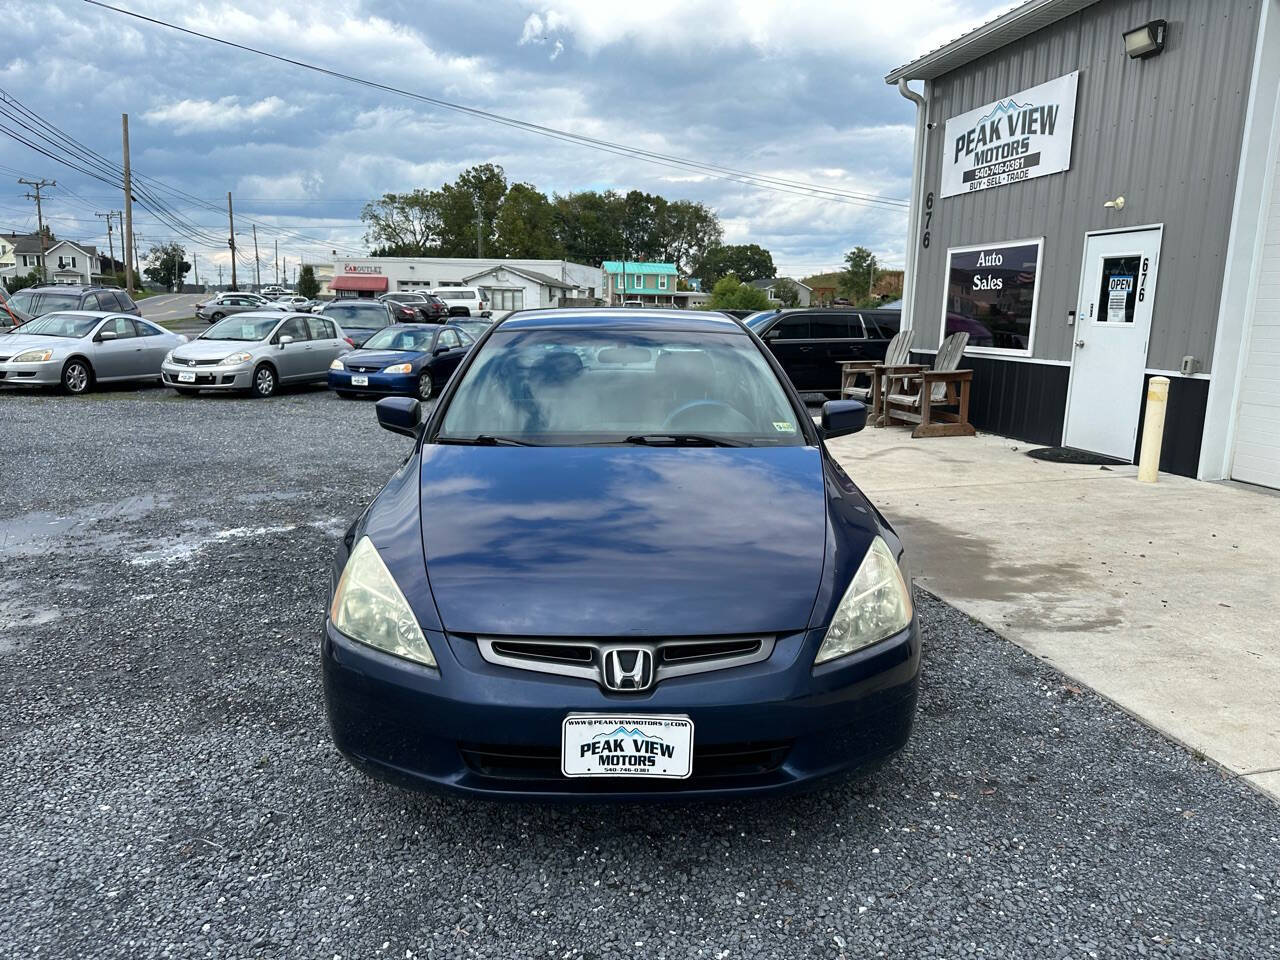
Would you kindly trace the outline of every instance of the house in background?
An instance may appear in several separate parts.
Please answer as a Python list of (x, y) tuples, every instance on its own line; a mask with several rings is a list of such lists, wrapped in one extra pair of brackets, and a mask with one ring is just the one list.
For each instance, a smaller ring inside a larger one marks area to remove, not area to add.
[(479, 287), (487, 293), (492, 311), (508, 311), (541, 307), (559, 307), (562, 300), (573, 296), (575, 286), (572, 282), (559, 279), (542, 272), (508, 263), (501, 263), (463, 277), (464, 285)]
[(678, 289), (680, 277), (675, 264), (669, 263), (634, 261), (607, 261), (602, 262), (602, 287), (605, 303), (611, 306), (619, 306), (628, 303), (638, 303), (647, 307), (662, 307), (685, 308), (701, 295), (696, 291)]
[(54, 283), (68, 283), (91, 284), (98, 273), (98, 258), (95, 246), (78, 244), (68, 240), (60, 240), (49, 246), (45, 254), (46, 269), (45, 274), (47, 280)]
[(750, 281), (749, 285), (755, 288), (763, 290), (771, 303), (780, 304), (780, 300), (776, 294), (776, 289), (779, 281), (786, 280), (793, 284), (799, 296), (796, 306), (801, 307), (810, 307), (813, 297), (812, 288), (800, 281), (789, 278), (763, 278)]

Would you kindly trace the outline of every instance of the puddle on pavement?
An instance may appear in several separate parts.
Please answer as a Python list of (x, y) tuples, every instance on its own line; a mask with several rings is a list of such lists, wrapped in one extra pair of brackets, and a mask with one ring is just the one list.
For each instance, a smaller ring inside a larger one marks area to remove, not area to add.
[(15, 600), (0, 599), (0, 656), (16, 651), (20, 645), (19, 638), (23, 631), (51, 623), (63, 616), (64, 611), (53, 607), (32, 607)]
[(210, 547), (241, 539), (259, 537), (290, 532), (298, 528), (296, 524), (287, 525), (232, 528), (211, 533), (185, 534), (169, 540), (154, 549), (142, 551), (128, 561), (135, 566), (148, 566), (158, 564), (176, 564), (190, 561)]
[(37, 554), (74, 537), (79, 544), (93, 548), (116, 547), (124, 538), (119, 531), (98, 529), (99, 525), (140, 519), (158, 508), (168, 506), (167, 500), (149, 493), (107, 503), (94, 504), (65, 512), (38, 511), (0, 520), (0, 557)]

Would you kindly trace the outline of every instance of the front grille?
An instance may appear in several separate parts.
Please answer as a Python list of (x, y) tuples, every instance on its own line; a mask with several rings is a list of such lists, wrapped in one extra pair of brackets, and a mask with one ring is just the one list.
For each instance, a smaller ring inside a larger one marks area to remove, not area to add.
[(461, 755), (468, 768), (478, 775), (495, 779), (521, 781), (526, 784), (532, 781), (550, 781), (560, 788), (570, 782), (585, 790), (612, 790), (628, 792), (650, 789), (678, 789), (681, 784), (701, 785), (708, 781), (765, 775), (774, 772), (784, 763), (794, 742), (790, 740), (694, 745), (691, 776), (684, 780), (675, 781), (634, 777), (604, 778), (565, 778), (561, 772), (559, 747), (478, 744), (463, 742), (458, 744)]
[(374, 365), (374, 366), (355, 364), (348, 364), (347, 369), (352, 372), (361, 373), (375, 373), (383, 369), (379, 366)]
[(607, 640), (583, 639), (494, 637), (477, 637), (476, 641), (482, 657), (488, 662), (507, 667), (594, 681), (604, 687), (604, 663), (607, 652), (613, 649), (646, 649), (652, 653), (654, 666), (652, 682), (638, 691), (642, 691), (673, 677), (716, 671), (761, 662), (772, 654), (775, 638), (771, 636), (758, 637), (625, 639), (611, 638)]

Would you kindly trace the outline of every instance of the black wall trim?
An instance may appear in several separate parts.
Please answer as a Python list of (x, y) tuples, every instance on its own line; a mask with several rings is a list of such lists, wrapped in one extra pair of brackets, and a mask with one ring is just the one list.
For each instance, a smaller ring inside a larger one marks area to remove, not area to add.
[[(970, 421), (979, 430), (1047, 446), (1056, 446), (1061, 444), (1070, 367), (1032, 362), (1012, 362), (984, 356), (966, 355), (962, 361), (962, 368), (975, 370), (970, 399)], [(935, 358), (933, 354), (913, 353), (913, 362), (931, 364)]]
[[(1166, 412), (1159, 470), (1193, 478), (1197, 473), (1210, 382), (1205, 379), (1182, 377), (1171, 377)], [(1137, 462), (1141, 447), (1145, 415), (1147, 388), (1150, 378), (1159, 374), (1147, 374), (1144, 378), (1139, 422), (1133, 461)]]

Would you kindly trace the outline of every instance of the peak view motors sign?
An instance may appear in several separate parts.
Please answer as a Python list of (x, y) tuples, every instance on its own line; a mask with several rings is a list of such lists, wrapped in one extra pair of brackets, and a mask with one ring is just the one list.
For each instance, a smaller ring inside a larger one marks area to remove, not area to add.
[(1065, 171), (1070, 165), (1078, 76), (1077, 71), (949, 119), (945, 125), (941, 196), (949, 197)]

